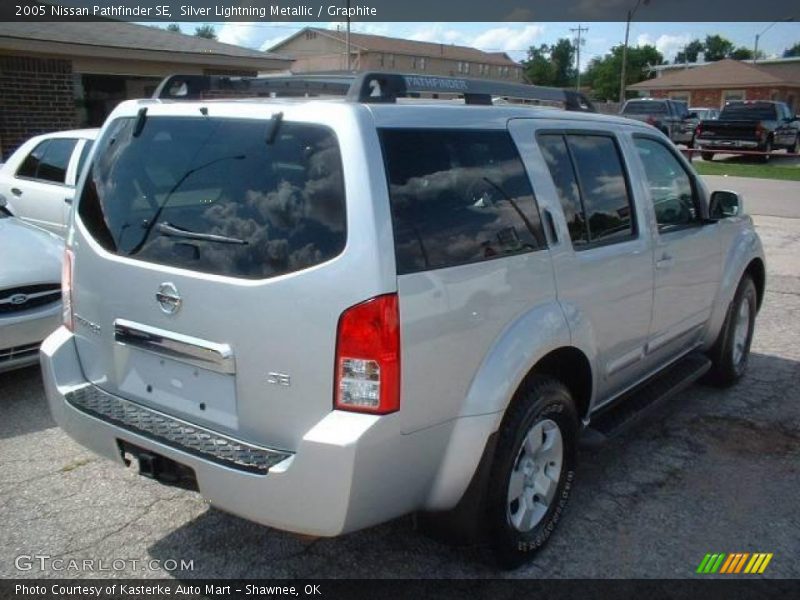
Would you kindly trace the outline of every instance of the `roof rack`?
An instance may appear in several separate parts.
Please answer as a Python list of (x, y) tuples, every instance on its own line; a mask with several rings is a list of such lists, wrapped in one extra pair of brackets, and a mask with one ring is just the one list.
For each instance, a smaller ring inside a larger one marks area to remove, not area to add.
[(238, 97), (267, 97), (344, 96), (348, 101), (364, 103), (393, 103), (404, 97), (419, 97), (424, 94), (464, 97), (465, 104), (492, 105), (495, 99), (558, 103), (570, 111), (597, 112), (590, 100), (580, 92), (549, 87), (475, 79), (425, 75), (371, 72), (355, 74), (272, 75), (257, 77), (210, 76), (202, 75), (174, 75), (166, 77), (159, 85), (152, 96), (156, 99), (195, 100), (213, 97), (224, 97), (228, 94)]

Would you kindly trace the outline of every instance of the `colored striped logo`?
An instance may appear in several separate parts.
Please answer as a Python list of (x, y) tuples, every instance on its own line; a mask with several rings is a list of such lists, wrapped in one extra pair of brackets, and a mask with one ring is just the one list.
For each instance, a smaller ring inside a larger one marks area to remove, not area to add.
[(728, 554), (722, 553), (707, 553), (697, 568), (696, 573), (701, 574), (759, 574), (764, 573), (767, 566), (773, 557), (773, 553), (732, 553)]

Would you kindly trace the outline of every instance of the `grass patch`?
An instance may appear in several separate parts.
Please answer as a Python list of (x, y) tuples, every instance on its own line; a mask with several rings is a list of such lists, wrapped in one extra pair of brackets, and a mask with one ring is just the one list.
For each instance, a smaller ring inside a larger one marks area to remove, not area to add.
[(693, 165), (697, 172), (702, 175), (711, 175), (744, 177), (796, 181), (800, 181), (800, 167), (780, 166), (768, 164), (736, 164), (721, 162), (711, 162), (700, 160), (694, 160)]

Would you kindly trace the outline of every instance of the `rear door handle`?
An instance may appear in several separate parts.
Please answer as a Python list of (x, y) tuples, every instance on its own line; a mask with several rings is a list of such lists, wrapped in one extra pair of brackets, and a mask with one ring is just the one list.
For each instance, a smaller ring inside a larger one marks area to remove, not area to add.
[(68, 205), (72, 205), (73, 201), (73, 199), (69, 197), (65, 197), (64, 200), (64, 202)]
[(22, 195), (23, 191), (18, 188), (15, 187), (10, 190), (13, 195), (18, 197)]
[(656, 269), (664, 269), (668, 268), (672, 266), (674, 262), (674, 257), (664, 254), (656, 263)]

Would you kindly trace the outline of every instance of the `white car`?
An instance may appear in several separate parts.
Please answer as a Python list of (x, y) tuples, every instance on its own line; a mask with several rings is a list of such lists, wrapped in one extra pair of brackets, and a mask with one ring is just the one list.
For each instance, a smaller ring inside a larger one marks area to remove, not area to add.
[[(4, 208), (6, 200), (0, 195), (0, 247), (11, 250), (12, 260), (0, 260), (0, 372), (37, 364), (39, 359), (39, 347), (43, 339), (59, 327), (61, 320), (61, 268), (64, 249), (63, 240), (53, 234), (25, 223), (14, 217)], [(0, 256), (6, 256), (5, 250)]]
[(0, 194), (6, 198), (8, 211), (22, 220), (46, 229), (63, 237), (66, 231), (75, 187), (80, 173), (99, 130), (95, 129), (84, 129), (52, 133), (34, 137), (18, 148), (0, 169)]

